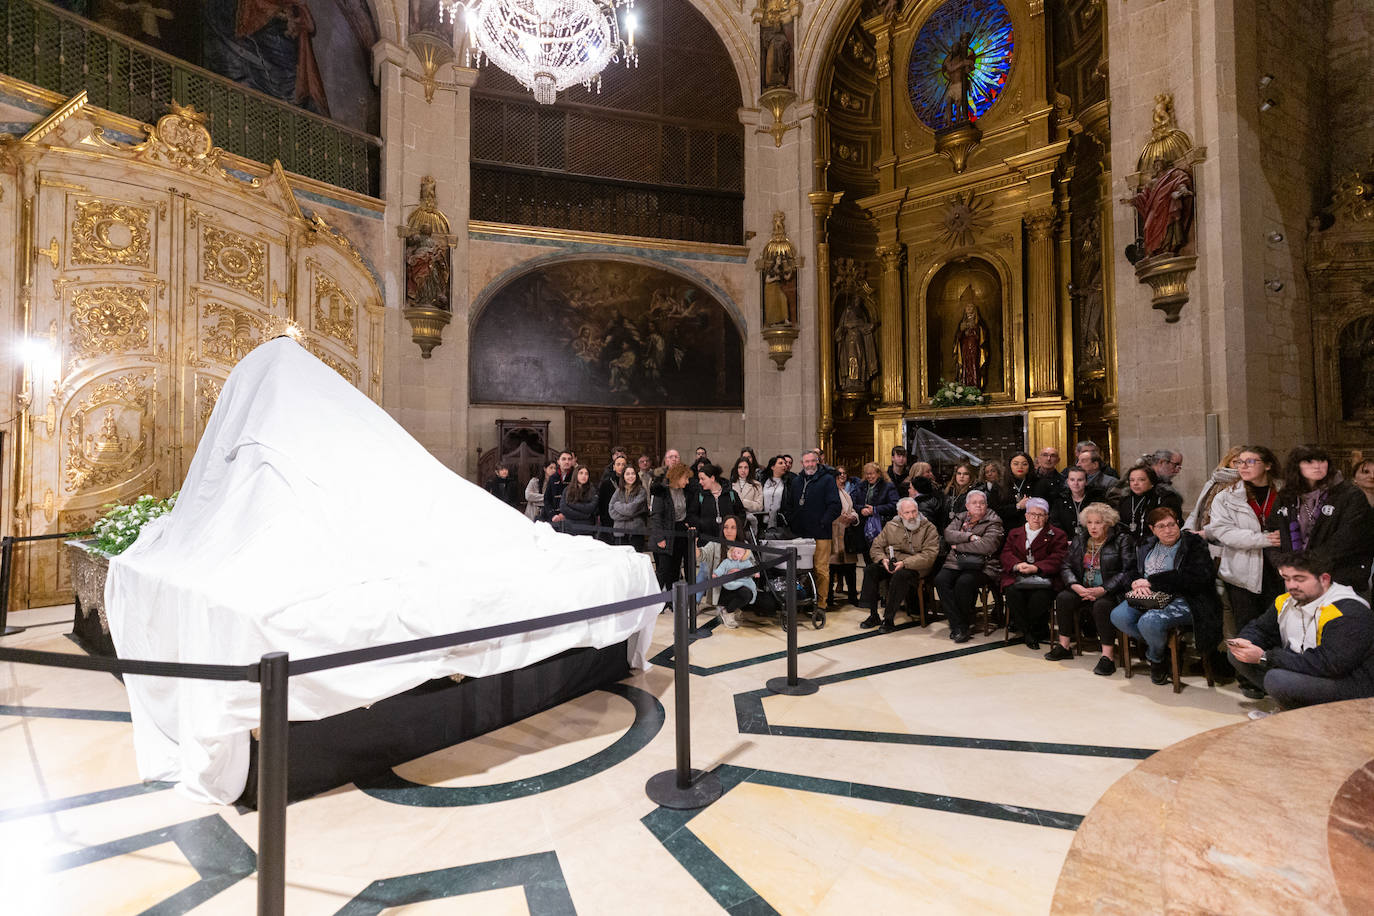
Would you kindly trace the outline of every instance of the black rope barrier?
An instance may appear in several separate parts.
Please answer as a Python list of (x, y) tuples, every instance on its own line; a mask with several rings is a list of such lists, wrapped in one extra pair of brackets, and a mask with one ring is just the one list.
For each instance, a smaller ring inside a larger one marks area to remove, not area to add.
[(108, 673), (223, 681), (258, 681), (259, 664), (235, 665), (124, 659), (35, 650), (19, 649), (0, 647), (0, 660), (41, 666), (100, 671)]
[(88, 529), (84, 531), (55, 533), (42, 535), (18, 536), (4, 536), (0, 541), (0, 637), (22, 632), (25, 628), (8, 625), (8, 618), (13, 570), (13, 552), (15, 544), (70, 538), (91, 533)]

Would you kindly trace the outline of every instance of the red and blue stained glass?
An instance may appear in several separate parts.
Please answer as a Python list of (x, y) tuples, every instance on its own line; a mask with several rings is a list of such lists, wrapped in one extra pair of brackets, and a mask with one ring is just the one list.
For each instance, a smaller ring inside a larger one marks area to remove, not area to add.
[[(996, 0), (952, 0), (940, 7), (925, 21), (917, 37), (909, 60), (908, 87), (911, 103), (920, 120), (929, 127), (938, 130), (981, 118), (1000, 96), (1006, 85), (1013, 57), (1014, 41), (1012, 22), (1004, 5)], [(951, 89), (951, 71), (958, 73), (965, 43), (973, 64), (967, 71), (967, 117), (957, 88)]]

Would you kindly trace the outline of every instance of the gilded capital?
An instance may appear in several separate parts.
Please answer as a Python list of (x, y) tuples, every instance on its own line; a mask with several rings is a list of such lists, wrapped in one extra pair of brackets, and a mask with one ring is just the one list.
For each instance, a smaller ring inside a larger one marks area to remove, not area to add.
[(896, 272), (900, 270), (905, 250), (901, 244), (877, 246), (875, 252), (882, 262), (885, 272)]
[(1027, 213), (1024, 218), (1028, 234), (1031, 241), (1043, 241), (1049, 238), (1054, 229), (1057, 218), (1057, 214), (1054, 208), (1048, 207)]

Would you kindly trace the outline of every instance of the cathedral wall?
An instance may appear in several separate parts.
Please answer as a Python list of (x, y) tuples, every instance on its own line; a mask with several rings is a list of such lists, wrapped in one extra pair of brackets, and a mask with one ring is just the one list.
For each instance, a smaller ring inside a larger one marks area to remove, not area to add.
[(1328, 70), (1328, 91), (1320, 107), (1328, 116), (1331, 183), (1350, 172), (1367, 167), (1374, 150), (1374, 6), (1366, 0), (1330, 0), (1329, 19), (1325, 36), (1325, 47)]

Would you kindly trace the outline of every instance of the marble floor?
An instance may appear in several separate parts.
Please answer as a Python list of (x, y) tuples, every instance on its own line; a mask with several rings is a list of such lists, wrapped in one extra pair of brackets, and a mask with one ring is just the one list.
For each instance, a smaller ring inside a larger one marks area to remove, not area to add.
[[(833, 610), (825, 629), (801, 628), (800, 674), (821, 684), (812, 697), (774, 696), (763, 684), (785, 671), (785, 635), (769, 621), (719, 629), (690, 646), (693, 764), (716, 772), (726, 792), (705, 810), (682, 812), (659, 808), (645, 796), (645, 781), (675, 763), (671, 620), (661, 615), (650, 670), (507, 728), (407, 763), (373, 785), (349, 786), (291, 805), (288, 815), (287, 910), (293, 914), (463, 914), (824, 913), (1047, 913), (1077, 826), (1101, 796), (1154, 751), (1214, 728), (1242, 722), (1252, 704), (1231, 684), (1209, 689), (1200, 677), (1189, 677), (1180, 695), (1143, 677), (1094, 677), (1091, 657), (1052, 664), (1022, 645), (1004, 646), (998, 635), (955, 647), (942, 621), (883, 635), (858, 629), (863, 611)], [(255, 905), (256, 814), (192, 803), (162, 784), (142, 785), (136, 772), (126, 694), (109, 674), (0, 663), (0, 885), (5, 913), (249, 914)], [(70, 652), (71, 607), (22, 611), (10, 617), (27, 631), (4, 639), (3, 646)]]

